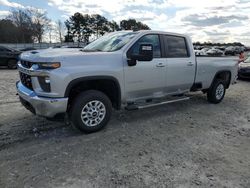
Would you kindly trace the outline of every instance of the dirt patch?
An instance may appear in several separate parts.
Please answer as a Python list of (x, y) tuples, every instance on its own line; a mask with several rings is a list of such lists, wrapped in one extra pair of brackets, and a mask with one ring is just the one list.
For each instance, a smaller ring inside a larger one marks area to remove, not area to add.
[(201, 93), (193, 94), (191, 100), (149, 109), (130, 112), (125, 111), (114, 112), (110, 124), (103, 130), (93, 134), (81, 134), (62, 122), (52, 122), (42, 118), (34, 116), (22, 107), (18, 101), (15, 89), (15, 82), (18, 78), (18, 71), (0, 70), (0, 170), (0, 187), (250, 187), (250, 152), (249, 148), (250, 138), (250, 82), (240, 81), (229, 89), (222, 103), (217, 105), (209, 104), (206, 100), (206, 96)]

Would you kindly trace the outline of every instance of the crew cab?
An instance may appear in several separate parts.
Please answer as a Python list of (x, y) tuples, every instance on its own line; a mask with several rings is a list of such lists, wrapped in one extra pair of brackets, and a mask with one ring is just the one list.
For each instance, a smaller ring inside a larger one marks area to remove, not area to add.
[(186, 93), (200, 91), (207, 94), (208, 101), (212, 103), (220, 103), (224, 97), (226, 90), (234, 82), (237, 75), (237, 62), (229, 58), (222, 57), (218, 58), (213, 57), (196, 59), (190, 37), (180, 34), (156, 31), (149, 31), (123, 31), (115, 32), (105, 35), (81, 49), (54, 49), (40, 50), (22, 53), (18, 66), (21, 81), (18, 81), (16, 85), (20, 100), (25, 107), (35, 114), (50, 118), (57, 116), (59, 114), (66, 114), (70, 121), (80, 130), (86, 132), (93, 132), (101, 129), (108, 123), (113, 108), (117, 110), (122, 109), (133, 110), (155, 106), (189, 99)]

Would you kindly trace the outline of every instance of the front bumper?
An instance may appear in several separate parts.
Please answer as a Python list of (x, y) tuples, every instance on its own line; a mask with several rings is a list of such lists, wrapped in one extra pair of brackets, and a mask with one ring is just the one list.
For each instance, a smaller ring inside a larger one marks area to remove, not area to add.
[(63, 113), (64, 113), (68, 110), (67, 109), (68, 98), (53, 98), (41, 97), (37, 96), (35, 92), (25, 87), (20, 81), (16, 83), (16, 85), (17, 91), (20, 98), (21, 103), (29, 110), (34, 114), (46, 117), (53, 117), (58, 114)]

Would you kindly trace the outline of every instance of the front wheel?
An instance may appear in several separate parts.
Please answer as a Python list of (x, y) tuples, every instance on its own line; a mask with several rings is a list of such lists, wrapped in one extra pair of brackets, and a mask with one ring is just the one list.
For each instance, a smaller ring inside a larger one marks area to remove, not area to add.
[(72, 107), (70, 111), (70, 118), (76, 128), (77, 128), (81, 131), (88, 133), (95, 132), (101, 129), (107, 124), (110, 119), (112, 110), (112, 105), (110, 99), (102, 92), (94, 90), (90, 90), (81, 93), (77, 96), (73, 103)]
[(224, 82), (220, 80), (215, 80), (211, 87), (209, 89), (207, 93), (207, 97), (208, 101), (215, 104), (220, 103), (223, 99), (225, 95), (225, 93), (226, 91)]

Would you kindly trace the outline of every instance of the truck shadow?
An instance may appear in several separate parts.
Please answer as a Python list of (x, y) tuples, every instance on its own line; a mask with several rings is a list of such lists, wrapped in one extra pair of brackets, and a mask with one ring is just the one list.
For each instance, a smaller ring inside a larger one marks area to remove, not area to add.
[(148, 119), (152, 119), (152, 120), (156, 118), (161, 117), (171, 116), (177, 112), (188, 113), (189, 113), (189, 108), (196, 108), (205, 104), (209, 104), (207, 103), (205, 95), (199, 94), (196, 94), (192, 95), (190, 100), (168, 104), (158, 106), (134, 111), (125, 111), (115, 112), (113, 116), (114, 118), (112, 119), (117, 119), (122, 122), (126, 121), (131, 122), (137, 119), (148, 120)]

